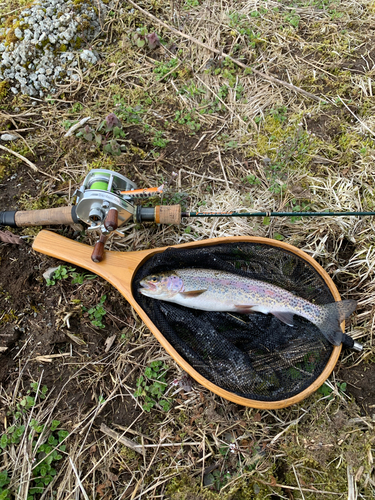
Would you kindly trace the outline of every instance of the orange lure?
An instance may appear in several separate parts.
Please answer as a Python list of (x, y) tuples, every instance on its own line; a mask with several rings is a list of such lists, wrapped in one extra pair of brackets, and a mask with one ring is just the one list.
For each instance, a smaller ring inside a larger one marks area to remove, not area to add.
[(127, 197), (136, 198), (145, 198), (161, 194), (163, 193), (164, 185), (164, 184), (158, 187), (140, 189), (124, 191), (120, 191), (120, 194)]

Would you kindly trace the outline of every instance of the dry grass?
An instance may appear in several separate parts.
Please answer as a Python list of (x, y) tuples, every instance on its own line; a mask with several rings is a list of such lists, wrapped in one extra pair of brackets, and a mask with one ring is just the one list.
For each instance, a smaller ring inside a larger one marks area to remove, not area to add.
[[(144, 0), (138, 5), (169, 26), (185, 34), (183, 38), (150, 19), (128, 3), (114, 2), (111, 16), (103, 22), (103, 34), (91, 44), (102, 54), (100, 64), (91, 68), (73, 84), (61, 82), (58, 95), (43, 101), (20, 96), (3, 99), (0, 110), (0, 130), (18, 132), (24, 139), (8, 147), (37, 166), (38, 172), (22, 170), (20, 208), (43, 208), (67, 203), (90, 168), (114, 168), (144, 187), (167, 183), (166, 203), (182, 202), (188, 211), (203, 207), (211, 210), (264, 211), (291, 210), (301, 205), (317, 211), (374, 210), (374, 84), (375, 56), (373, 50), (374, 1), (340, 2), (313, 1), (175, 0), (164, 2)], [(27, 500), (34, 470), (41, 458), (31, 440), (47, 441), (52, 420), (60, 420), (59, 428), (70, 431), (53, 479), (35, 499), (206, 499), (294, 498), (298, 499), (373, 498), (375, 487), (373, 463), (374, 439), (373, 406), (365, 413), (342, 388), (342, 380), (334, 373), (328, 382), (332, 394), (317, 393), (301, 403), (284, 410), (260, 411), (233, 405), (191, 381), (186, 393), (178, 383), (184, 375), (127, 305), (110, 313), (116, 340), (112, 348), (89, 354), (86, 345), (70, 347), (69, 356), (37, 360), (41, 367), (54, 364), (64, 371), (74, 367), (71, 377), (57, 388), (50, 384), (47, 396), (16, 417), (17, 407), (28, 392), (30, 380), (44, 386), (44, 367), (36, 380), (30, 341), (20, 340), (19, 375), (1, 390), (4, 426), (25, 425), (25, 431), (19, 442), (4, 448), (0, 468), (8, 472), (13, 498)], [(358, 311), (347, 330), (364, 344), (363, 353), (344, 352), (340, 363), (348, 369), (361, 366), (365, 374), (374, 371), (375, 289), (374, 218), (324, 217), (299, 219), (184, 219), (180, 227), (126, 226), (124, 238), (111, 238), (110, 249), (122, 251), (162, 246), (219, 236), (252, 235), (283, 239), (312, 255), (332, 276), (343, 298), (358, 299)], [(129, 149), (119, 157), (110, 157), (77, 137), (63, 137), (73, 122), (89, 116), (95, 126), (110, 112), (121, 116)], [(174, 405), (167, 413), (156, 407), (148, 414), (134, 395), (136, 380), (152, 362), (160, 360), (168, 365), (168, 395), (174, 398)], [(153, 52), (135, 47), (131, 35), (140, 27), (156, 33), (167, 43)], [(71, 311), (70, 297), (91, 297), (91, 304), (107, 290), (100, 280), (96, 295), (84, 284), (78, 293), (63, 287), (61, 314)], [(21, 169), (23, 159), (5, 151), (0, 154), (0, 183), (6, 187), (6, 177)], [(85, 404), (69, 403), (68, 384), (81, 389)], [(128, 425), (115, 424), (120, 401), (129, 413)], [(221, 51), (259, 72), (255, 74), (220, 56)], [(157, 132), (169, 142), (164, 148), (153, 144)], [(262, 77), (262, 73), (295, 86), (296, 90)], [(46, 429), (38, 434), (31, 425), (32, 418)], [(7, 13), (19, 7), (13, 3), (0, 6)], [(302, 95), (299, 88), (317, 97), (318, 101)], [(103, 423), (112, 431), (111, 435), (100, 430)], [(125, 446), (123, 437), (133, 442), (134, 447)], [(215, 50), (197, 44), (194, 38)], [(121, 300), (113, 294), (113, 304)]]

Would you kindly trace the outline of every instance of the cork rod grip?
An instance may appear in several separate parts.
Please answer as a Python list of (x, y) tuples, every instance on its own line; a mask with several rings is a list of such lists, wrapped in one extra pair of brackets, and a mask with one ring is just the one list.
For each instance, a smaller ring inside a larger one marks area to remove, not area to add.
[(47, 209), (42, 210), (22, 211), (17, 211), (15, 214), (15, 222), (17, 227), (47, 225), (71, 224), (74, 222), (72, 214), (72, 206), (66, 206), (66, 207)]
[(170, 206), (155, 206), (155, 222), (159, 224), (177, 224), (177, 225), (181, 223), (181, 205), (174, 205)]

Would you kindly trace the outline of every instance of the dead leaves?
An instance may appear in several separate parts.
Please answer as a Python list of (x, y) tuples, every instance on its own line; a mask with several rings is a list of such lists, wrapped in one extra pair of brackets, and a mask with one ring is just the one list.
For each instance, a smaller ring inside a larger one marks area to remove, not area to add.
[(9, 231), (0, 231), (0, 241), (7, 243), (21, 245), (24, 243), (20, 236), (14, 234)]

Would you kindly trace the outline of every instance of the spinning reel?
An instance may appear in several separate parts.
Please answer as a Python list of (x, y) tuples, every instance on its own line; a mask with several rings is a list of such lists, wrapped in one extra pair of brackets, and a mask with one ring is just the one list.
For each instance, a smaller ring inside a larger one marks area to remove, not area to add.
[(96, 231), (101, 234), (95, 246), (91, 257), (94, 262), (101, 262), (104, 255), (104, 245), (111, 232), (124, 236), (119, 228), (132, 219), (135, 223), (150, 222), (174, 224), (179, 224), (181, 220), (181, 205), (167, 206), (156, 206), (152, 208), (147, 208), (135, 205), (133, 201), (163, 193), (163, 186), (156, 188), (137, 189), (137, 185), (119, 173), (104, 169), (94, 169), (89, 172), (80, 188), (75, 191), (75, 206), (33, 211), (8, 211), (0, 213), (0, 225), (16, 227), (43, 225), (70, 224), (83, 222), (89, 226), (88, 231)]

